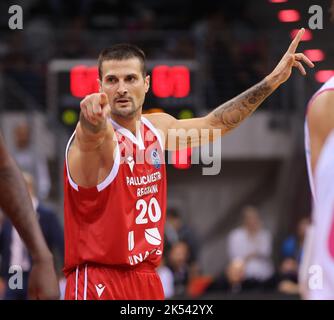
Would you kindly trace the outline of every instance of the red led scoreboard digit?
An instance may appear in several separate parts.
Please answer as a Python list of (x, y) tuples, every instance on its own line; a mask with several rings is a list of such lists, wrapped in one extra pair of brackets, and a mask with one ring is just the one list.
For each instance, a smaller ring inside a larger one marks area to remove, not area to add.
[(70, 87), (71, 93), (74, 97), (81, 98), (86, 96), (99, 90), (98, 83), (98, 69), (95, 67), (87, 67), (83, 65), (79, 65), (72, 68), (70, 72)]
[[(156, 65), (152, 71), (152, 90), (154, 95), (159, 98), (167, 98), (171, 97), (178, 98), (184, 98), (188, 96), (191, 88), (190, 81), (190, 72), (188, 67), (184, 66), (174, 66), (172, 67), (164, 65)], [(81, 98), (87, 95), (98, 91), (98, 71), (97, 67), (87, 67), (83, 65), (79, 65), (72, 68), (70, 72), (70, 87), (71, 93), (74, 97)]]
[(159, 65), (154, 67), (152, 71), (152, 90), (154, 95), (160, 98), (174, 97), (175, 98), (183, 98), (188, 96), (190, 91), (190, 72), (188, 68), (184, 66), (177, 66), (171, 67), (163, 65)]

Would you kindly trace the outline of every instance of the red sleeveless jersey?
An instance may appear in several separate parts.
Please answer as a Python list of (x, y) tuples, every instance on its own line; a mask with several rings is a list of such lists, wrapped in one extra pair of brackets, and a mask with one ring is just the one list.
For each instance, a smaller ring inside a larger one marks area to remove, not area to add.
[(64, 271), (66, 275), (79, 265), (87, 263), (106, 266), (117, 266), (134, 267), (146, 264), (154, 268), (159, 265), (163, 250), (163, 240), (166, 205), (166, 173), (162, 140), (157, 129), (143, 116), (136, 137), (128, 130), (111, 120), (118, 142), (115, 152), (113, 168), (107, 178), (96, 187), (88, 188), (80, 187), (72, 180), (67, 163), (68, 149), (74, 137), (75, 131), (69, 141), (66, 150), (64, 177), (64, 222), (65, 244), (65, 262)]

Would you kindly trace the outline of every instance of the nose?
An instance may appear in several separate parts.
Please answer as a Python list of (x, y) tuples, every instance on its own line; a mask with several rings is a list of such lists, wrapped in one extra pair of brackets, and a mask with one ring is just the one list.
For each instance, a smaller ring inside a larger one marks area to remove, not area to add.
[(128, 90), (126, 84), (125, 85), (124, 81), (120, 81), (119, 84), (117, 91), (117, 93), (121, 96), (123, 96), (127, 94)]

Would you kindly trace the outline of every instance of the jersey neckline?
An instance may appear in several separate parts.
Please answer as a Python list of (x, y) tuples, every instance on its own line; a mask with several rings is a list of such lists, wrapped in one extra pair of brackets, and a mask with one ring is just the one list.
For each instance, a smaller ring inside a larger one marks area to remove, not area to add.
[[(141, 130), (141, 126), (136, 128), (136, 136), (128, 129), (124, 127), (119, 124), (114, 120), (111, 118), (109, 118), (115, 130), (117, 131), (131, 140), (134, 144), (138, 145), (139, 149), (141, 150), (145, 149), (145, 148), (142, 137)], [(141, 116), (140, 124), (143, 124), (142, 118)]]

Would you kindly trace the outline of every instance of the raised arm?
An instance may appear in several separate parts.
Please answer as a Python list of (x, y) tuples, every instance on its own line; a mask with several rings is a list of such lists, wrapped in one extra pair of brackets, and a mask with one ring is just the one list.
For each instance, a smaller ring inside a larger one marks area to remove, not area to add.
[(71, 177), (79, 186), (86, 187), (91, 187), (95, 186), (104, 180), (108, 175), (113, 165), (114, 160), (112, 155), (116, 145), (116, 141), (113, 141), (114, 131), (112, 125), (106, 120), (110, 112), (110, 108), (107, 97), (104, 93), (95, 93), (84, 98), (80, 105), (81, 110), (80, 119), (77, 125), (74, 140), (69, 150), (68, 157), (68, 163)]
[(33, 263), (29, 281), (29, 294), (30, 298), (39, 299), (59, 299), (59, 288), (54, 268), (52, 256), (47, 246), (38, 222), (36, 214), (33, 209), (31, 200), (21, 173), (13, 160), (8, 153), (1, 137), (0, 138), (0, 205), (4, 212), (9, 218), (23, 240), (32, 258)]
[(224, 133), (234, 128), (255, 111), (266, 98), (272, 93), (282, 84), (288, 80), (291, 74), (293, 67), (297, 67), (303, 76), (307, 74), (301, 62), (305, 63), (310, 67), (314, 67), (314, 65), (303, 53), (296, 53), (296, 50), (305, 30), (301, 29), (296, 36), (290, 45), (287, 51), (272, 73), (259, 83), (241, 94), (235, 98), (225, 103), (217, 108), (207, 116), (208, 120), (212, 127), (222, 129)]
[[(170, 116), (166, 115), (161, 116), (164, 121), (156, 121), (156, 125), (166, 134), (167, 140), (167, 148), (174, 148), (174, 143), (169, 143), (169, 139), (175, 140), (176, 131), (182, 129), (189, 133), (183, 138), (179, 138), (176, 149), (192, 145), (198, 145), (207, 141), (202, 139), (203, 135), (208, 133), (204, 129), (209, 129), (208, 140), (213, 141), (218, 135), (213, 133), (213, 129), (220, 130), (219, 135), (222, 135), (233, 129), (254, 112), (266, 98), (290, 77), (293, 67), (297, 67), (303, 75), (307, 74), (301, 62), (305, 63), (310, 67), (314, 67), (313, 63), (302, 53), (296, 53), (296, 50), (305, 30), (301, 29), (298, 33), (281, 60), (274, 70), (262, 81), (236, 97), (219, 106), (205, 117), (186, 120), (178, 120)], [(154, 123), (154, 114), (150, 117)]]

